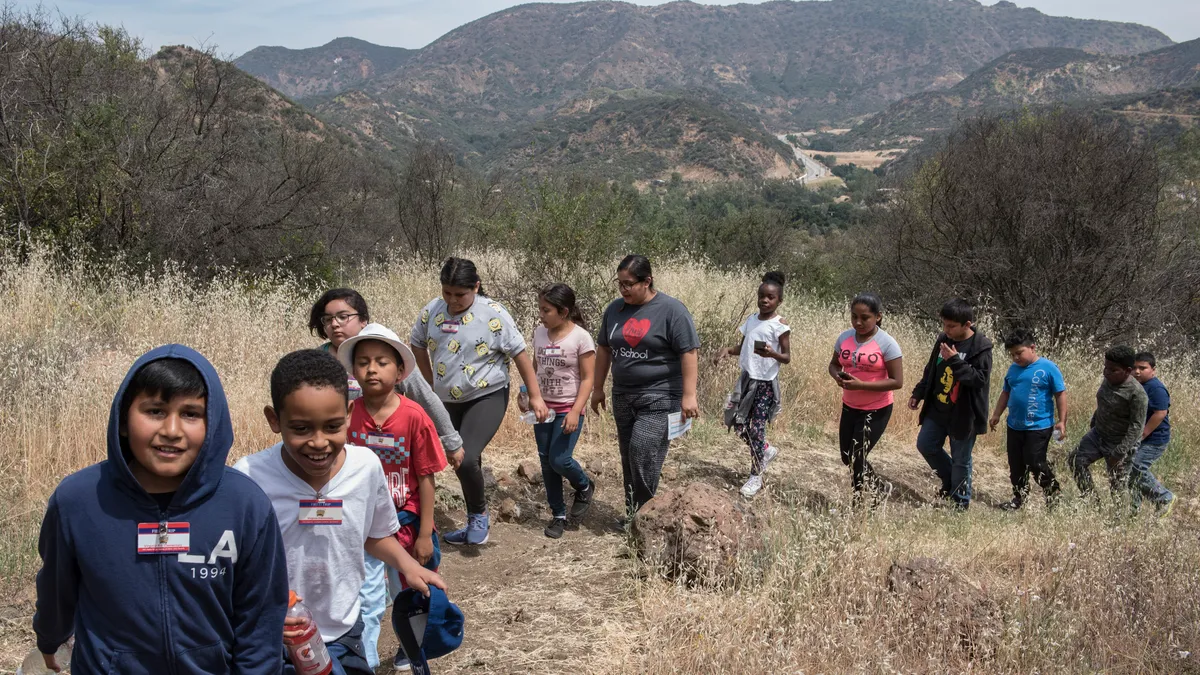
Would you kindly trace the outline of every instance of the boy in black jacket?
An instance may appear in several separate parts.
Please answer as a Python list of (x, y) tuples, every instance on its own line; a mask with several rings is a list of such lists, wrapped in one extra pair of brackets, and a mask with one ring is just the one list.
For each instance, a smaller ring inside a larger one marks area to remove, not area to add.
[[(917, 448), (942, 481), (941, 496), (952, 498), (957, 507), (964, 510), (969, 507), (971, 492), (972, 450), (978, 435), (986, 433), (987, 427), (990, 376), (992, 364), (992, 343), (984, 334), (975, 330), (973, 309), (967, 301), (960, 298), (947, 302), (940, 311), (944, 331), (935, 342), (921, 380), (914, 389), (908, 405), (912, 411), (921, 408), (919, 420), (921, 427), (917, 440)], [(944, 445), (949, 436), (950, 453), (945, 452)]]

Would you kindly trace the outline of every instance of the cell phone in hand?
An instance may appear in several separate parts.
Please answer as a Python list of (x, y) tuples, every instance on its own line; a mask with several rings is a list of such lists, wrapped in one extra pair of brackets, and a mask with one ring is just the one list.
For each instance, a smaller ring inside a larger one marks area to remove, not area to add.
[(852, 376), (844, 370), (837, 373), (838, 378), (845, 380), (851, 380)]
[(765, 341), (756, 340), (754, 343), (754, 349), (756, 352), (765, 350), (766, 346)]

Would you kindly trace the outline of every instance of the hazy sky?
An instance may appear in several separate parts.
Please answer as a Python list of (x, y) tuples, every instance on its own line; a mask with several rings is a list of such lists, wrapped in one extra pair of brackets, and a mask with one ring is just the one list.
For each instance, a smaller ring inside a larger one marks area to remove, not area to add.
[[(154, 50), (165, 44), (216, 45), (221, 55), (238, 55), (258, 45), (280, 45), (293, 48), (315, 47), (341, 36), (358, 37), (378, 44), (414, 48), (421, 47), (460, 25), (502, 9), (522, 3), (505, 0), (44, 0), (43, 6), (101, 23), (121, 25), (144, 40), (145, 46)], [(1177, 42), (1200, 38), (1200, 0), (1015, 0), (1019, 6), (1032, 6), (1050, 15), (1137, 22), (1158, 28)], [(662, 4), (655, 0), (635, 0), (640, 5)], [(34, 6), (38, 3), (18, 0), (17, 5)], [(703, 0), (704, 4), (734, 4)]]

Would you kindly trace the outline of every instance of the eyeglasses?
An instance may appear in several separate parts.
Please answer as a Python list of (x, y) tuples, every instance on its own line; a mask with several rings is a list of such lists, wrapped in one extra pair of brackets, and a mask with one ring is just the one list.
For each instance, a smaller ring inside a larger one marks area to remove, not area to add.
[(361, 316), (357, 313), (339, 313), (334, 315), (323, 315), (320, 319), (322, 325), (329, 326), (336, 323), (340, 325), (346, 323), (351, 318)]
[(618, 279), (613, 279), (613, 281), (621, 291), (627, 291), (640, 284), (644, 283), (648, 280), (640, 280), (631, 282)]

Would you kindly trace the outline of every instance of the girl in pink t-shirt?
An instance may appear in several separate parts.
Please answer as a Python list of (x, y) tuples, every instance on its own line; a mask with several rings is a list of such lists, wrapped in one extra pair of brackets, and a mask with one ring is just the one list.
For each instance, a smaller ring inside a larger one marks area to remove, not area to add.
[(852, 328), (843, 332), (837, 339), (829, 368), (830, 375), (843, 391), (839, 436), (841, 458), (844, 464), (851, 467), (851, 480), (857, 501), (865, 487), (874, 491), (878, 499), (887, 498), (893, 486), (877, 476), (866, 458), (884, 433), (893, 409), (893, 391), (903, 387), (903, 369), (901, 349), (894, 339), (882, 329), (882, 302), (878, 295), (869, 292), (859, 294), (850, 303)]
[(552, 421), (536, 424), (534, 430), (542, 472), (552, 516), (544, 531), (545, 535), (552, 538), (562, 537), (567, 520), (567, 510), (563, 495), (563, 478), (576, 490), (570, 514), (576, 521), (586, 514), (596, 486), (573, 456), (573, 451), (582, 429), (584, 410), (593, 388), (596, 350), (592, 337), (587, 330), (573, 290), (565, 284), (553, 284), (540, 291), (538, 299), (541, 324), (534, 333), (534, 357), (539, 386), (546, 405), (557, 414)]

